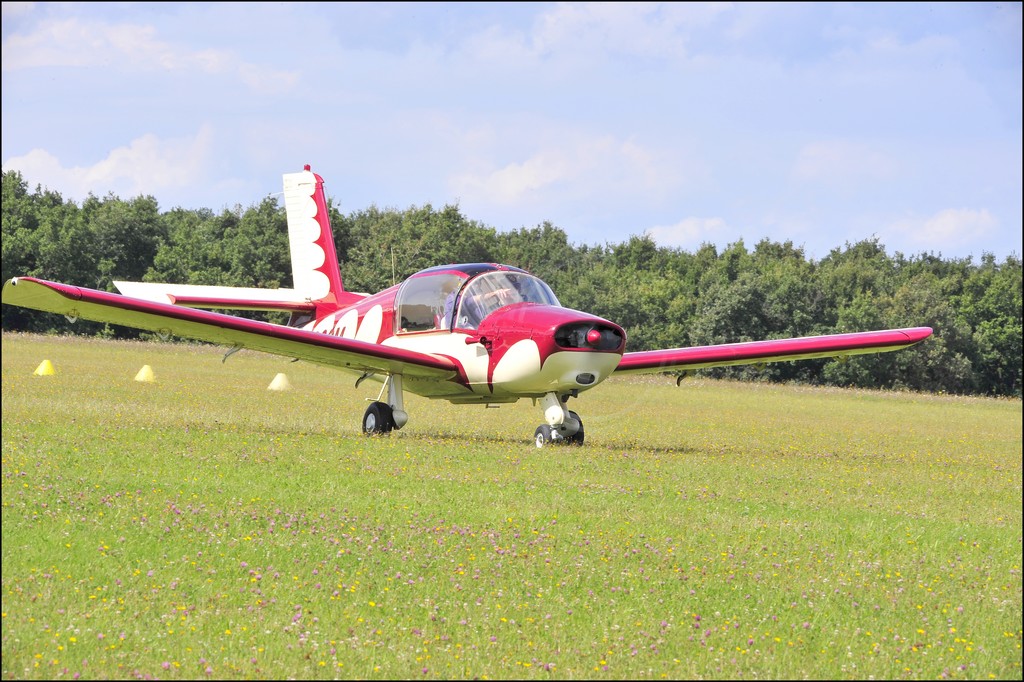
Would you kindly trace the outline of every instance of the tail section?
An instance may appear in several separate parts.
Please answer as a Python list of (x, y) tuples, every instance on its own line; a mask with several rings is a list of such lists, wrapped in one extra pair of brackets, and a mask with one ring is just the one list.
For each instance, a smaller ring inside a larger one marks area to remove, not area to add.
[(344, 291), (332, 233), (322, 178), (306, 166), (302, 172), (283, 175), (285, 202), (293, 277), (293, 288), (263, 289), (257, 288), (114, 281), (115, 286), (124, 295), (164, 303), (171, 303), (193, 308), (290, 311), (295, 324), (312, 316), (317, 318), (360, 300), (364, 295)]
[(324, 306), (340, 306), (353, 297), (344, 291), (342, 284), (323, 185), (323, 179), (306, 165), (303, 172), (283, 175), (285, 200), (293, 275), (293, 285), (303, 298)]

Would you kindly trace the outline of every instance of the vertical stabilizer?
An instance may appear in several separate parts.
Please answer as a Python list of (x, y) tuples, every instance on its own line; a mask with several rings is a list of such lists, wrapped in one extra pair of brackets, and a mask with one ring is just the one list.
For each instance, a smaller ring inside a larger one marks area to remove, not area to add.
[(304, 298), (318, 304), (339, 306), (347, 302), (342, 283), (328, 212), (322, 178), (310, 170), (307, 164), (303, 172), (283, 174), (285, 205), (288, 226), (294, 290)]

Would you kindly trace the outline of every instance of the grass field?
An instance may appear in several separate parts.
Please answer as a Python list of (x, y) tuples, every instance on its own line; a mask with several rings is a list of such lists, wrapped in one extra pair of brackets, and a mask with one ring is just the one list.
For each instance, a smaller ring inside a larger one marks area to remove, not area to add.
[[(586, 423), (586, 447), (535, 449), (531, 439), (542, 413), (528, 401), (491, 410), (406, 397), (410, 424), (386, 437), (365, 438), (358, 429), (364, 408), (376, 389), (340, 372), (243, 351), (222, 362), (223, 348), (8, 335), (2, 336), (3, 676), (8, 679), (332, 679), (679, 679), (1022, 679), (1022, 414), (1020, 401), (687, 380), (678, 388), (670, 378), (612, 380), (570, 404)], [(292, 390), (267, 390), (279, 372), (287, 373)], [(33, 375), (42, 360), (51, 360), (55, 376)], [(133, 380), (145, 364), (156, 374), (152, 383)]]

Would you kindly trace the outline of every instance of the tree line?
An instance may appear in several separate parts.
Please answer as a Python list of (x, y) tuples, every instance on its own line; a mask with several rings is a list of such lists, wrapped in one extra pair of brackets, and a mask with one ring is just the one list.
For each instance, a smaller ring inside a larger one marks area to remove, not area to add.
[[(888, 254), (876, 237), (837, 247), (819, 261), (808, 258), (800, 246), (763, 239), (750, 247), (741, 240), (720, 249), (708, 243), (693, 251), (659, 246), (647, 236), (637, 234), (618, 244), (591, 245), (571, 244), (563, 230), (549, 223), (504, 232), (465, 217), (458, 206), (418, 206), (402, 210), (371, 207), (342, 215), (329, 197), (328, 206), (345, 288), (354, 291), (376, 292), (426, 267), (445, 263), (500, 262), (524, 268), (550, 283), (562, 304), (613, 320), (626, 329), (628, 351), (917, 326), (932, 326), (935, 336), (904, 352), (699, 371), (706, 375), (752, 380), (1020, 397), (1022, 368), (1022, 269), (1020, 256), (948, 259), (931, 254)], [(111, 291), (115, 280), (276, 288), (292, 286), (286, 214), (274, 195), (249, 208), (160, 210), (154, 197), (88, 196), (80, 205), (38, 185), (33, 192), (18, 171), (4, 171), (2, 193), (2, 275), (5, 282), (13, 276), (31, 276)], [(73, 325), (62, 317), (4, 305), (2, 327), (5, 331), (92, 334), (124, 338), (149, 338), (145, 332), (81, 321)], [(273, 314), (242, 313), (280, 322)]]

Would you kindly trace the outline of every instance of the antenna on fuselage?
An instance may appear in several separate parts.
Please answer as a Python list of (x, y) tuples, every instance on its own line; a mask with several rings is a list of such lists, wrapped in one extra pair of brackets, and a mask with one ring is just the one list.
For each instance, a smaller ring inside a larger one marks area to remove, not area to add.
[(392, 286), (396, 285), (396, 267), (394, 249), (392, 245), (391, 247), (392, 273)]

